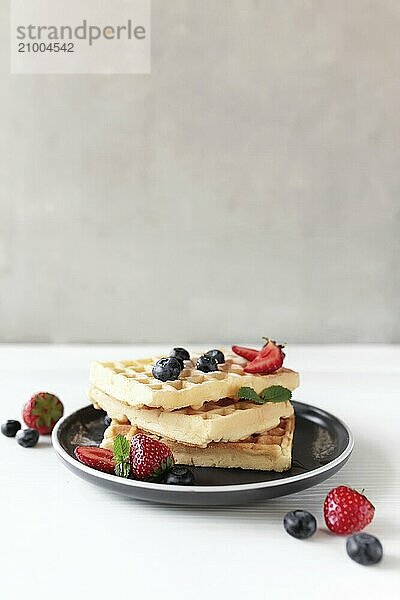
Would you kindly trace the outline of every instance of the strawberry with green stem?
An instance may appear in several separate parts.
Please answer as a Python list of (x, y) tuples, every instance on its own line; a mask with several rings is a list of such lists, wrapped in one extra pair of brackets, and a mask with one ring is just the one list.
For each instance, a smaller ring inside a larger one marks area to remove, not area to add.
[(29, 401), (24, 405), (22, 414), (24, 421), (28, 427), (37, 430), (41, 435), (50, 434), (58, 420), (62, 417), (64, 410), (63, 404), (58, 397), (53, 394), (45, 392), (40, 392), (33, 395)]
[(130, 454), (130, 466), (131, 476), (136, 479), (144, 481), (160, 481), (165, 474), (174, 466), (175, 462), (172, 452), (168, 446), (158, 440), (141, 433), (134, 435), (131, 441)]
[(343, 535), (348, 535), (356, 533), (362, 530), (372, 521), (376, 509), (364, 494), (364, 489), (360, 492), (347, 486), (342, 485), (332, 489), (326, 497), (324, 504), (324, 516), (326, 524), (329, 530), (336, 534)]
[(269, 374), (274, 372), (281, 368), (282, 366), (285, 355), (282, 350), (283, 346), (274, 342), (276, 341), (266, 339), (266, 343), (257, 356), (245, 367), (244, 372), (252, 374)]
[(282, 367), (285, 356), (283, 350), (284, 346), (264, 337), (265, 343), (261, 350), (257, 350), (249, 348), (234, 345), (232, 348), (233, 352), (249, 361), (244, 369), (245, 373), (254, 374), (269, 374), (273, 373)]

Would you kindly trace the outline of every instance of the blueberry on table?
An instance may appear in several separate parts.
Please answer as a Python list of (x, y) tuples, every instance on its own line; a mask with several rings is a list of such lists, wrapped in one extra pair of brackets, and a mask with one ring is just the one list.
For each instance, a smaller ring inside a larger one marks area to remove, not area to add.
[(7, 420), (6, 422), (1, 425), (1, 430), (2, 434), (8, 437), (15, 437), (16, 433), (21, 429), (21, 424), (19, 421), (15, 420)]
[(34, 447), (37, 443), (39, 438), (39, 432), (34, 429), (29, 428), (27, 429), (17, 431), (16, 438), (18, 444), (26, 448)]
[(295, 510), (287, 513), (284, 518), (283, 523), (286, 532), (298, 539), (306, 539), (312, 536), (316, 532), (317, 524), (315, 517), (307, 511), (301, 510)]
[(182, 369), (181, 363), (177, 358), (173, 357), (169, 357), (167, 358), (162, 358), (156, 362), (152, 369), (153, 376), (157, 379), (164, 382), (178, 379), (180, 373)]
[(215, 359), (218, 364), (221, 364), (225, 362), (225, 357), (223, 353), (220, 350), (216, 349), (212, 349), (205, 353), (204, 356), (210, 357)]
[(165, 483), (172, 485), (193, 485), (194, 481), (194, 476), (191, 470), (183, 466), (177, 465), (172, 468), (168, 473), (165, 478)]
[(350, 558), (361, 565), (368, 566), (378, 563), (382, 559), (383, 553), (383, 549), (381, 543), (375, 536), (365, 533), (357, 533), (348, 538), (346, 542), (346, 551)]
[(172, 349), (170, 353), (170, 357), (173, 357), (178, 359), (181, 363), (183, 368), (185, 359), (186, 360), (190, 360), (190, 356), (189, 352), (185, 349), (180, 347), (176, 347)]
[(198, 359), (196, 363), (196, 369), (205, 373), (210, 372), (217, 371), (218, 369), (218, 364), (214, 357), (203, 355), (198, 358)]

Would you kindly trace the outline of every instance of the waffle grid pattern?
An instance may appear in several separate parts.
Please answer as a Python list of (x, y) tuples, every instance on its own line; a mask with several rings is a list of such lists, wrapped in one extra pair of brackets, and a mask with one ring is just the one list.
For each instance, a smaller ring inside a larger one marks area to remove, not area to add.
[(296, 388), (299, 382), (297, 373), (288, 369), (282, 368), (269, 375), (252, 375), (244, 372), (247, 361), (240, 357), (227, 355), (225, 363), (218, 365), (218, 370), (214, 372), (204, 373), (195, 368), (195, 363), (198, 355), (193, 355), (191, 361), (186, 361), (178, 379), (174, 381), (161, 382), (152, 375), (152, 367), (159, 357), (152, 357), (135, 360), (128, 360), (115, 362), (93, 363), (90, 374), (90, 385), (131, 406), (138, 406), (161, 407), (168, 411), (190, 406), (194, 409), (200, 408), (205, 402), (216, 401), (225, 397), (235, 397), (240, 386), (249, 386), (254, 388), (257, 393), (272, 385), (283, 385), (292, 390)]
[(195, 364), (199, 355), (193, 355), (192, 361), (184, 361), (184, 366), (177, 380), (164, 382), (157, 380), (152, 373), (152, 368), (157, 360), (162, 357), (156, 357), (127, 361), (110, 362), (104, 363), (104, 366), (111, 370), (116, 374), (121, 375), (129, 379), (133, 379), (138, 383), (148, 386), (152, 390), (175, 390), (190, 389), (195, 385), (214, 380), (221, 381), (225, 379), (230, 375), (240, 377), (244, 375), (244, 367), (248, 364), (246, 360), (239, 357), (231, 357), (227, 358), (225, 363), (218, 365), (218, 371), (205, 373), (196, 369)]

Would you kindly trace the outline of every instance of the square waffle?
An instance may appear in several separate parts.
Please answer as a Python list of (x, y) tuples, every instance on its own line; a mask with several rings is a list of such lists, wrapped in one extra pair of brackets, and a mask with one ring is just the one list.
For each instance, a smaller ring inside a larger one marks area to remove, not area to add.
[(293, 408), (290, 402), (257, 404), (247, 401), (239, 401), (233, 398), (224, 398), (217, 401), (206, 402), (198, 410), (188, 407), (171, 411), (165, 411), (159, 408), (133, 407), (114, 398), (95, 388), (90, 388), (89, 397), (95, 406), (106, 411), (111, 418), (121, 422), (128, 422), (147, 432), (152, 433), (171, 440), (194, 446), (205, 447), (212, 442), (233, 442), (247, 438), (252, 434), (272, 429), (278, 425), (281, 418), (289, 418), (293, 413)]
[[(212, 442), (205, 448), (193, 447), (163, 438), (157, 438), (172, 449), (176, 463), (193, 466), (235, 468), (262, 470), (269, 470), (281, 472), (290, 469), (292, 458), (292, 446), (294, 427), (294, 414), (290, 418), (281, 419), (278, 426), (268, 431), (250, 436), (245, 440), (234, 442)], [(112, 449), (114, 438), (119, 434), (123, 435), (130, 441), (135, 434), (142, 432), (135, 426), (112, 421), (111, 425), (106, 429), (101, 447)]]
[(239, 388), (243, 386), (250, 386), (258, 393), (273, 385), (281, 385), (293, 391), (299, 384), (299, 374), (287, 368), (280, 368), (275, 373), (267, 375), (252, 375), (244, 372), (247, 361), (235, 355), (227, 355), (225, 363), (219, 364), (217, 371), (205, 373), (196, 369), (195, 364), (199, 355), (192, 355), (192, 360), (185, 362), (184, 367), (177, 380), (164, 382), (157, 380), (152, 374), (152, 367), (160, 357), (153, 357), (135, 360), (128, 360), (116, 362), (96, 362), (92, 364), (90, 372), (90, 385), (112, 397), (130, 406), (139, 406), (157, 407), (170, 410), (191, 406), (195, 409), (200, 408), (205, 402), (218, 400), (227, 397), (235, 397)]

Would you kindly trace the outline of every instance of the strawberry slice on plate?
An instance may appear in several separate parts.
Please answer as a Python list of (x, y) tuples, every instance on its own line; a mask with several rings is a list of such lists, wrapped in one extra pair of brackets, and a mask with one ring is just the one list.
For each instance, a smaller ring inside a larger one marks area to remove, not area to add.
[(74, 452), (77, 459), (82, 463), (97, 470), (105, 472), (110, 474), (114, 474), (115, 465), (113, 451), (95, 446), (78, 446)]
[(254, 359), (245, 367), (244, 372), (252, 374), (268, 374), (273, 373), (277, 370), (282, 367), (285, 355), (282, 349), (282, 346), (271, 340), (267, 340), (266, 344)]

